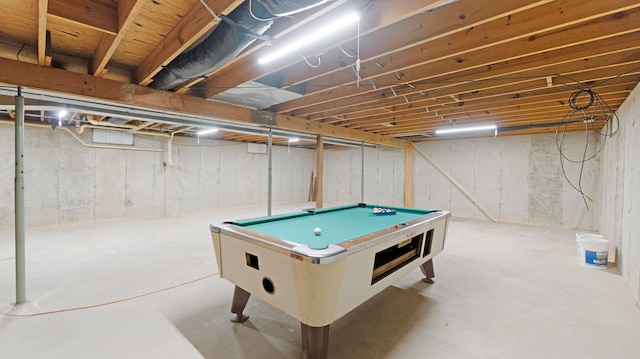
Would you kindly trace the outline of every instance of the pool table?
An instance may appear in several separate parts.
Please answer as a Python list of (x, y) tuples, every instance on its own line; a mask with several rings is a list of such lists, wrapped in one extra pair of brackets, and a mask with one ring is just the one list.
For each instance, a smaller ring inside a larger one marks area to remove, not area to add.
[(301, 322), (303, 358), (326, 358), (328, 350), (329, 325), (393, 283), (402, 276), (419, 267), (425, 276), (424, 281), (431, 283), (434, 276), (432, 257), (443, 250), (450, 213), (445, 211), (383, 206), (360, 203), (317, 210), (311, 209), (289, 214), (214, 224), (210, 226), (220, 276), (236, 285), (231, 306), (232, 321), (241, 322), (249, 318), (242, 313), (251, 294), (284, 311)]

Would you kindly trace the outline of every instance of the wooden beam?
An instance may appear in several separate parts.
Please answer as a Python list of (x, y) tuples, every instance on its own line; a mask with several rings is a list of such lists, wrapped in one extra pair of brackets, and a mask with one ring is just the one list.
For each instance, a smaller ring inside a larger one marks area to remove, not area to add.
[(48, 9), (49, 15), (74, 22), (81, 25), (86, 26), (107, 33), (114, 35), (118, 32), (117, 6), (115, 1), (78, 0), (49, 0), (48, 5)]
[[(76, 97), (98, 100), (116, 104), (198, 116), (214, 120), (219, 119), (257, 125), (251, 119), (251, 109), (210, 101), (196, 97), (155, 90), (151, 88), (54, 68), (48, 68), (4, 58), (0, 58), (0, 83), (15, 85), (70, 95)], [(408, 141), (320, 123), (316, 123), (293, 117), (279, 115), (277, 128), (312, 134), (322, 134), (327, 136), (395, 147), (405, 147), (410, 145)]]
[[(136, 132), (140, 130), (150, 126), (154, 124), (154, 122), (150, 121), (146, 121), (136, 127), (131, 129), (129, 132)], [(184, 129), (176, 131), (173, 132), (176, 133), (182, 132), (188, 130), (192, 128), (192, 126), (186, 126)]]
[(91, 61), (91, 74), (98, 76), (103, 76), (108, 62), (119, 45), (142, 8), (144, 4), (144, 0), (119, 0), (117, 4), (118, 26), (118, 31), (116, 35), (107, 33), (103, 34), (94, 54)]
[[(385, 59), (385, 55), (396, 54), (405, 49), (414, 48), (418, 45), (434, 41), (463, 30), (469, 30), (496, 19), (549, 1), (513, 0), (492, 0), (490, 6), (477, 6), (477, 0), (459, 0), (446, 6), (415, 15), (405, 20), (364, 36), (360, 37), (360, 56), (363, 67), (362, 76), (371, 76), (370, 71), (365, 71), (365, 67), (384, 63), (383, 67), (390, 68), (395, 65), (380, 59)], [(287, 68), (282, 74), (282, 86), (286, 87), (302, 83), (318, 78), (325, 78), (320, 82), (327, 83), (326, 79), (329, 75), (341, 77), (347, 76), (350, 82), (355, 79), (351, 70), (343, 65), (345, 58), (344, 54), (337, 49), (328, 53), (323, 57), (321, 65), (316, 68), (310, 68), (303, 62)], [(357, 44), (353, 41), (345, 45), (346, 48), (357, 49)], [(315, 92), (321, 90), (310, 85), (309, 92)], [(448, 47), (460, 45), (460, 41), (450, 43)], [(421, 52), (413, 52), (414, 55)]]
[[(206, 8), (198, 1), (194, 5), (167, 35), (162, 42), (157, 45), (147, 56), (134, 71), (133, 82), (142, 85), (147, 85), (152, 82), (152, 77), (160, 71), (164, 65), (165, 66), (210, 30), (216, 27), (219, 22), (219, 18), (213, 18)], [(205, 2), (217, 16), (221, 14), (227, 15), (243, 2), (242, 0), (206, 0)]]
[[(309, 32), (319, 26), (326, 26), (327, 20), (343, 17), (346, 12), (352, 12), (354, 8), (367, 8), (367, 15), (360, 21), (360, 36), (387, 26), (392, 23), (423, 12), (443, 1), (425, 0), (419, 1), (391, 0), (371, 2), (370, 0), (354, 0), (348, 2), (344, 5), (333, 9), (322, 17), (300, 27), (299, 32)], [(303, 61), (300, 57), (283, 59), (268, 65), (261, 65), (257, 64), (256, 58), (273, 51), (272, 47), (280, 45), (276, 44), (270, 47), (266, 47), (256, 51), (255, 55), (236, 62), (215, 74), (199, 86), (206, 89), (202, 94), (206, 99), (227, 89), (274, 72), (283, 68), (294, 62)], [(352, 34), (345, 34), (343, 41), (336, 42), (334, 37), (318, 40), (304, 53), (312, 53), (334, 47), (357, 37), (354, 25)], [(283, 45), (299, 36), (297, 32), (285, 35), (279, 40)]]
[[(461, 31), (443, 38), (429, 45), (427, 52), (424, 45), (418, 45), (377, 59), (386, 66), (381, 67), (368, 63), (363, 63), (361, 73), (364, 79), (373, 78), (376, 84), (388, 84), (375, 89), (363, 87), (345, 86), (356, 82), (352, 70), (347, 68), (326, 77), (320, 77), (306, 83), (307, 89), (322, 89), (314, 94), (273, 106), (272, 110), (279, 112), (287, 112), (296, 116), (311, 114), (313, 110), (293, 111), (306, 107), (323, 108), (315, 105), (325, 102), (326, 108), (336, 108), (336, 99), (357, 96), (354, 100), (359, 103), (364, 92), (372, 98), (389, 97), (394, 96), (388, 89), (398, 82), (395, 76), (396, 71), (402, 71), (405, 79), (412, 82), (430, 79), (436, 74), (440, 76), (472, 67), (489, 66), (502, 60), (506, 61), (551, 50), (578, 44), (588, 39), (593, 40), (591, 34), (597, 33), (604, 37), (629, 32), (638, 26), (631, 25), (635, 20), (637, 11), (630, 9), (624, 17), (602, 16), (603, 12), (607, 14), (639, 6), (639, 3), (627, 0), (612, 0), (619, 6), (615, 8), (610, 4), (599, 1), (590, 1), (587, 7), (582, 0), (571, 0), (567, 5), (575, 3), (572, 12), (561, 11), (554, 2), (519, 13), (517, 17), (508, 17), (492, 21), (470, 31)], [(424, 91), (424, 86), (417, 88), (396, 88), (395, 92), (399, 95)], [(574, 24), (581, 22), (579, 26), (570, 26), (563, 31), (558, 31), (565, 23)], [(541, 30), (539, 18), (544, 17), (547, 28)], [(416, 54), (420, 54), (420, 63), (416, 63)], [(492, 41), (487, 41), (487, 36), (491, 36)]]
[[(442, 103), (440, 108), (437, 112), (437, 116), (444, 116), (455, 113), (460, 114), (471, 111), (488, 111), (505, 106), (517, 104), (530, 104), (550, 101), (567, 100), (576, 89), (571, 85), (558, 84), (551, 88), (547, 87), (545, 79), (534, 79), (527, 81), (500, 87), (498, 91), (486, 91), (481, 87), (477, 88), (477, 94), (470, 94), (463, 104), (451, 101)], [(621, 64), (612, 68), (586, 71), (575, 74), (566, 75), (572, 77), (576, 76), (576, 81), (607, 81), (604, 86), (597, 86), (593, 88), (599, 93), (608, 93), (625, 88), (630, 84), (634, 87), (640, 78), (637, 74), (640, 62), (636, 61), (626, 64)], [(391, 119), (398, 125), (404, 122), (419, 122), (424, 119), (435, 118), (434, 114), (426, 112), (419, 107), (404, 106), (393, 113), (393, 117), (384, 113), (361, 116), (355, 113), (339, 124), (356, 129), (367, 130), (367, 126), (375, 126)], [(610, 60), (614, 62), (618, 59), (614, 57)]]
[[(485, 81), (505, 82), (507, 75), (513, 75), (533, 77), (542, 77), (556, 73), (549, 69), (549, 58), (561, 66), (563, 61), (573, 61), (583, 56), (590, 57), (607, 56), (610, 52), (599, 48), (600, 45), (609, 48), (627, 48), (637, 45), (640, 41), (637, 31), (640, 27), (640, 10), (629, 10), (626, 16), (621, 19), (613, 17), (606, 17), (583, 27), (574, 27), (561, 32), (555, 32), (545, 37), (556, 45), (551, 50), (542, 42), (533, 42), (523, 39), (495, 46), (489, 51), (485, 49), (471, 52), (465, 55), (460, 63), (455, 58), (445, 58), (427, 65), (404, 70), (404, 74), (411, 78), (425, 80), (417, 84), (416, 89), (406, 88), (395, 90), (398, 95), (416, 95), (420, 92), (427, 92), (429, 97), (453, 94), (453, 81)], [(324, 111), (332, 111), (340, 108), (347, 109), (367, 103), (383, 102), (387, 106), (391, 103), (400, 103), (404, 101), (394, 101), (390, 90), (383, 90), (354, 93), (349, 85), (326, 93), (312, 95), (273, 106), (270, 110), (278, 112), (286, 112), (294, 116), (305, 116)], [(601, 34), (601, 40), (591, 41), (590, 35), (594, 30)], [(577, 55), (578, 50), (587, 55)], [(286, 111), (291, 107), (297, 107), (292, 111)], [(318, 103), (309, 106), (314, 100)], [(471, 88), (478, 86), (471, 83)], [(306, 108), (298, 108), (303, 104)], [(601, 26), (602, 30), (595, 30)]]
[(316, 152), (316, 185), (315, 189), (316, 193), (316, 208), (318, 209), (323, 208), (323, 175), (324, 143), (324, 136), (318, 133), (316, 143), (317, 143)]
[(52, 49), (51, 32), (47, 30), (46, 32), (45, 39), (45, 45), (44, 56), (45, 54), (44, 62), (44, 66), (50, 67), (52, 63), (52, 56), (53, 58)]
[(381, 136), (376, 135), (365, 132), (332, 125), (309, 121), (294, 117), (282, 115), (278, 115), (278, 128), (287, 129), (304, 133), (319, 134), (323, 134), (330, 137), (353, 140), (359, 142), (363, 141), (367, 143), (371, 143), (380, 145), (405, 148), (409, 145), (407, 141), (402, 140), (391, 137)]
[(546, 76), (547, 86), (549, 87), (553, 87), (553, 76), (548, 76), (547, 78)]
[[(551, 73), (575, 77), (574, 81), (590, 81), (591, 71), (584, 72), (584, 63), (588, 60), (590, 66), (597, 68), (609, 66), (613, 64), (625, 64), (637, 60), (637, 52), (640, 47), (640, 37), (635, 34), (627, 34), (613, 41), (605, 39), (586, 44), (558, 50), (504, 63), (496, 64), (488, 71), (483, 68), (462, 71), (457, 74), (434, 78), (432, 85), (419, 87), (429, 95), (418, 101), (414, 101), (411, 107), (396, 100), (386, 100), (354, 105), (348, 107), (328, 110), (306, 117), (312, 120), (340, 114), (347, 122), (362, 117), (354, 114), (386, 106), (394, 106), (396, 112), (413, 107), (432, 104), (436, 101), (439, 105), (453, 103), (447, 96), (452, 93), (465, 93), (466, 101), (485, 98), (499, 92), (518, 93), (524, 89), (538, 88), (546, 86), (546, 80), (540, 79)], [(527, 79), (523, 81), (513, 81), (507, 78), (499, 79), (507, 75)], [(624, 70), (613, 67), (610, 71), (620, 74)], [(553, 59), (558, 63), (550, 63), (548, 59)], [(436, 114), (441, 113), (438, 108)], [(490, 81), (481, 81), (486, 78)]]
[(38, 52), (38, 65), (45, 65), (45, 56), (47, 44), (46, 45), (47, 33), (47, 18), (48, 0), (39, 0), (38, 3)]
[(413, 177), (414, 155), (414, 151), (413, 147), (406, 147), (405, 150), (405, 162), (404, 185), (404, 207), (413, 207)]

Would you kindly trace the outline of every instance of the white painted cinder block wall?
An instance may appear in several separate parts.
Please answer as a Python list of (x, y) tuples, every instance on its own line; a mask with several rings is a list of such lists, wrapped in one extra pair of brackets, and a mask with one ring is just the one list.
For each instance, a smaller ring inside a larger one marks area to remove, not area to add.
[[(503, 136), (476, 139), (422, 142), (417, 146), (450, 175), (486, 209), (498, 222), (503, 222), (559, 226), (584, 230), (596, 230), (597, 202), (590, 202), (591, 209), (587, 210), (580, 195), (565, 181), (560, 168), (559, 158), (554, 135), (532, 135), (528, 136)], [(488, 219), (473, 203), (444, 176), (416, 151), (414, 155), (414, 207), (446, 209), (459, 217)], [(365, 149), (365, 202), (402, 206), (404, 197), (404, 150), (380, 148), (376, 149)], [(325, 201), (339, 203), (360, 202), (361, 149), (325, 150), (324, 179)], [(598, 161), (590, 161), (585, 166), (582, 182), (583, 191), (598, 201)], [(581, 133), (569, 133), (566, 138), (566, 146), (571, 154), (584, 150), (586, 136)], [(577, 181), (579, 168), (575, 166), (568, 166), (567, 173)], [(595, 146), (595, 140), (590, 136), (590, 150)]]
[[(173, 164), (165, 167), (167, 156), (165, 152), (147, 152), (113, 149), (96, 149), (83, 147), (66, 132), (49, 128), (36, 128), (27, 126), (25, 130), (25, 214), (27, 227), (90, 222), (100, 220), (178, 215), (228, 207), (267, 205), (267, 154), (249, 154), (247, 144), (201, 139), (198, 145), (194, 139), (175, 138), (173, 144)], [(274, 147), (273, 166), (273, 204), (306, 201), (308, 197), (310, 175), (313, 167), (314, 151), (305, 149)], [(14, 129), (12, 125), (0, 124), (0, 195), (0, 229), (12, 229), (14, 225)], [(167, 149), (167, 138), (136, 136), (135, 143), (137, 147)], [(81, 134), (85, 142), (91, 144), (90, 129)]]
[(601, 158), (601, 198), (602, 204), (600, 224), (600, 233), (615, 243), (618, 267), (636, 300), (640, 303), (640, 87), (638, 85), (617, 111), (619, 122), (619, 129), (617, 133), (607, 140)]

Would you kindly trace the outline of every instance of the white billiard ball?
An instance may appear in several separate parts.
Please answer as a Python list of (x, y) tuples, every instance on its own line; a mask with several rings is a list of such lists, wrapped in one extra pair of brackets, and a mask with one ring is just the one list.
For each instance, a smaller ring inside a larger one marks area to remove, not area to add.
[(314, 233), (317, 235), (321, 234), (322, 231), (321, 228), (317, 227), (314, 229)]

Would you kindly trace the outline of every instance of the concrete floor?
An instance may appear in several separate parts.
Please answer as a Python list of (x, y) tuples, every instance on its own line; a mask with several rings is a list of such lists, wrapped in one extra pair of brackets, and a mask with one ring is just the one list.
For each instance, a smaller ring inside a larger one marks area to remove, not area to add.
[[(421, 274), (416, 270), (332, 325), (329, 352), (329, 358), (637, 358), (640, 352), (640, 310), (616, 268), (600, 270), (578, 265), (576, 258), (575, 231), (457, 219), (453, 218), (450, 224), (445, 250), (435, 258), (436, 283), (431, 285), (420, 282)], [(301, 358), (299, 322), (255, 298), (250, 299), (246, 312), (252, 318), (243, 324), (233, 324), (228, 319), (233, 285), (214, 275), (195, 282), (138, 298), (99, 307), (31, 317), (0, 317), (0, 356), (6, 358)], [(227, 220), (262, 216), (266, 212), (261, 207), (173, 218), (147, 219), (28, 230), (27, 303), (15, 308), (13, 233), (0, 233), (0, 312), (28, 314), (95, 305), (148, 293), (213, 274), (218, 272), (207, 224)], [(274, 213), (289, 212), (312, 205), (301, 203), (274, 208)]]

